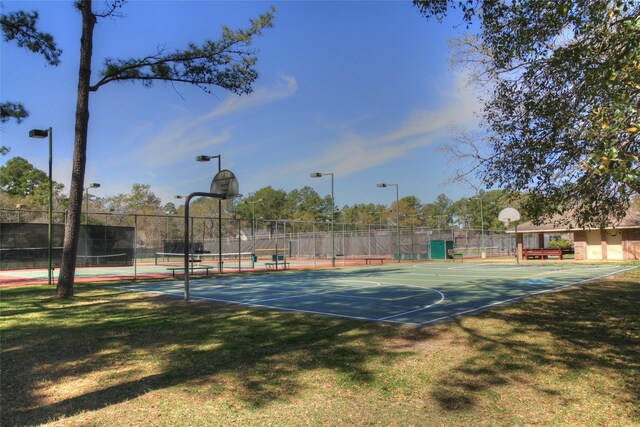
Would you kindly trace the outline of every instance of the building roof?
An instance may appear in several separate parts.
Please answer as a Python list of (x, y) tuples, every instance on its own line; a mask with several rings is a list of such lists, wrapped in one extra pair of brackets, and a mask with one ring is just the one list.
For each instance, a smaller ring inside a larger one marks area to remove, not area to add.
[[(593, 230), (599, 228), (593, 227), (577, 227), (562, 223), (563, 216), (557, 215), (550, 220), (539, 225), (535, 225), (530, 221), (522, 224), (518, 224), (517, 228), (518, 232), (525, 233), (548, 233), (567, 232), (583, 230)], [(604, 229), (621, 229), (640, 228), (640, 210), (634, 209), (629, 209), (623, 219), (614, 224), (608, 225)], [(515, 228), (510, 228), (506, 233), (515, 233)]]

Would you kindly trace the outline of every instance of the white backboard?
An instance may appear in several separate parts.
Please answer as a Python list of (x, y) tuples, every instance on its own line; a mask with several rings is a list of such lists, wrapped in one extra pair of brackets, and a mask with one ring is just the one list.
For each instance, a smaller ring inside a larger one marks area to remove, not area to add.
[(508, 207), (508, 208), (503, 209), (499, 214), (498, 219), (502, 222), (508, 227), (511, 222), (520, 220), (520, 214), (516, 209)]

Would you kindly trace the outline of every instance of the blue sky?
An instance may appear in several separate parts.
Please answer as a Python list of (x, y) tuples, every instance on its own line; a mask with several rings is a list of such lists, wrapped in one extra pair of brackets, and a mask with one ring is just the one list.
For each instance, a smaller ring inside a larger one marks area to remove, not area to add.
[[(238, 97), (217, 88), (211, 96), (192, 86), (157, 84), (150, 89), (134, 83), (111, 83), (92, 94), (86, 183), (100, 182), (101, 188), (92, 192), (103, 197), (129, 192), (134, 183), (148, 184), (164, 202), (173, 201), (173, 195), (208, 190), (218, 163), (197, 163), (195, 155), (222, 155), (222, 167), (234, 172), (245, 196), (267, 185), (288, 191), (308, 185), (324, 196), (330, 192), (330, 178), (310, 179), (310, 172), (334, 172), (336, 205), (361, 203), (390, 203), (395, 200), (395, 189), (377, 189), (376, 182), (399, 183), (400, 197), (415, 195), (424, 203), (433, 201), (442, 192), (454, 199), (475, 194), (471, 187), (445, 184), (455, 166), (437, 147), (452, 140), (452, 125), (474, 130), (479, 124), (475, 114), (481, 108), (460, 70), (450, 70), (447, 41), (465, 28), (455, 19), (441, 23), (423, 18), (410, 2), (315, 2), (131, 1), (124, 6), (121, 18), (100, 20), (95, 30), (93, 70), (95, 82), (105, 57), (130, 58), (152, 53), (160, 46), (169, 50), (182, 48), (188, 43), (219, 37), (221, 24), (240, 29), (248, 26), (248, 19), (276, 6), (275, 26), (257, 40), (259, 78), (251, 95)], [(40, 11), (40, 29), (52, 33), (63, 52), (61, 66), (49, 67), (41, 57), (4, 42), (1, 47), (1, 100), (24, 102), (31, 116), (21, 124), (9, 123), (2, 125), (1, 144), (11, 146), (10, 154), (0, 158), (1, 165), (14, 156), (22, 156), (42, 170), (47, 170), (47, 140), (28, 139), (28, 129), (54, 127), (54, 180), (70, 186), (81, 18), (70, 1), (17, 2), (5, 0), (3, 14), (19, 9)]]

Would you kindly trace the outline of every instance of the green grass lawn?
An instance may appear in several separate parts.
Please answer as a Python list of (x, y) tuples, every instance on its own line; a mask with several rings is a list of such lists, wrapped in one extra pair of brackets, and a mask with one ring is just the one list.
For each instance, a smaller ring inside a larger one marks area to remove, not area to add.
[(2, 426), (47, 424), (69, 426), (120, 425), (432, 425), (640, 425), (640, 269), (621, 275), (427, 328), (407, 327), (193, 301), (188, 303), (165, 297), (122, 292), (99, 285), (77, 285), (77, 297), (67, 302), (53, 299), (51, 287), (39, 286), (1, 289), (1, 422)]

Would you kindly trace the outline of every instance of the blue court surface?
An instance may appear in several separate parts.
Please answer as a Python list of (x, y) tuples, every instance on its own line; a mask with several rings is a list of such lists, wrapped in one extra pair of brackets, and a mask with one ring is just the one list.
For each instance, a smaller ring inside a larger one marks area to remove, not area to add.
[[(467, 315), (499, 305), (514, 302), (523, 298), (550, 292), (630, 270), (635, 267), (612, 265), (560, 264), (484, 264), (423, 263), (419, 264), (395, 264), (373, 267), (302, 271), (291, 271), (241, 275), (224, 275), (190, 280), (190, 299), (211, 301), (272, 309), (419, 326), (445, 321), (461, 315)], [(134, 291), (166, 294), (184, 298), (184, 281), (177, 280), (160, 282), (141, 282), (119, 286), (116, 288)]]

